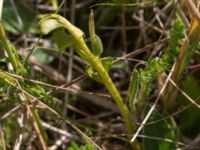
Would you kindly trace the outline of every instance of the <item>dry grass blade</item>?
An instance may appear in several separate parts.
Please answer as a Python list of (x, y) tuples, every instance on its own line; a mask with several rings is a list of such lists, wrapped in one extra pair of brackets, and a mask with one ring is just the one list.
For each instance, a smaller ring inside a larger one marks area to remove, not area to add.
[(69, 141), (68, 137), (64, 136), (62, 136), (54, 142), (56, 143), (48, 148), (50, 149), (48, 150), (56, 150), (64, 143), (69, 142)]
[[(38, 100), (39, 99), (35, 97), (30, 94), (21, 88), (19, 88), (23, 93), (29, 96), (34, 100), (38, 101), (38, 103), (42, 105), (45, 108), (57, 116), (61, 118), (68, 124), (76, 131), (77, 131), (78, 134), (81, 134), (79, 135), (88, 142), (95, 146), (98, 150), (104, 150), (100, 147), (91, 139), (77, 127), (68, 120), (53, 109), (48, 106), (42, 102)], [(41, 135), (38, 125), (37, 126), (35, 119), (34, 121), (34, 116), (29, 106), (30, 105), (26, 105), (26, 107), (28, 111), (30, 116), (33, 120), (32, 119), (33, 123), (33, 124), (39, 138), (44, 150), (48, 149), (47, 148), (47, 147), (42, 136)]]
[(55, 127), (45, 122), (42, 122), (42, 126), (45, 128), (55, 132), (59, 134), (64, 135), (69, 138), (73, 138), (74, 137), (75, 139), (75, 136), (66, 131)]
[[(187, 94), (182, 90), (181, 89), (174, 81), (170, 79), (170, 83), (172, 83), (175, 88), (184, 96), (194, 105), (198, 108), (200, 109), (200, 104), (199, 104), (189, 96), (187, 95), (189, 94)], [(199, 97), (200, 97), (200, 96), (199, 95)]]
[(39, 102), (39, 103), (49, 110), (51, 112), (59, 117), (60, 117), (68, 124), (76, 131), (77, 131), (78, 135), (79, 133), (82, 138), (83, 136), (83, 140), (84, 139), (88, 142), (92, 144), (94, 146), (99, 150), (105, 150), (103, 149), (99, 146), (91, 139), (77, 127), (64, 117), (62, 116), (57, 112), (51, 108), (49, 107), (45, 104), (40, 101)]
[(21, 105), (17, 105), (17, 106), (8, 111), (6, 112), (8, 113), (6, 113), (0, 117), (0, 121), (1, 120), (5, 119), (14, 113), (21, 108)]
[(200, 15), (199, 11), (192, 0), (182, 0), (185, 2), (186, 8), (187, 6), (189, 10), (193, 16), (197, 16), (200, 21)]
[(66, 84), (59, 86), (54, 85), (46, 83), (39, 81), (26, 78), (23, 77), (18, 75), (12, 74), (7, 72), (8, 75), (10, 75), (15, 78), (25, 80), (30, 82), (39, 84), (40, 85), (55, 89), (56, 90), (61, 90), (69, 92), (76, 94), (81, 94), (92, 95), (96, 95), (102, 97), (111, 98), (111, 96), (107, 94), (101, 93), (89, 92), (78, 90), (79, 89), (68, 88), (62, 87), (67, 85)]
[(155, 140), (162, 141), (170, 143), (176, 144), (180, 146), (184, 146), (186, 144), (183, 143), (178, 141), (174, 141), (170, 139), (165, 138), (165, 139), (158, 137), (154, 137), (146, 135), (143, 135), (139, 134), (138, 137), (143, 138), (145, 138)]
[(26, 105), (26, 108), (32, 121), (33, 126), (36, 132), (40, 142), (43, 150), (48, 150), (48, 148), (45, 141), (42, 136), (41, 131), (40, 133), (40, 129), (35, 119), (31, 109), (30, 109), (29, 105)]
[(17, 79), (16, 81), (18, 86), (17, 88), (22, 91), (21, 92), (19, 95), (21, 99), (22, 102), (25, 102), (25, 106), (28, 113), (31, 121), (32, 121), (33, 126), (36, 132), (39, 139), (39, 141), (43, 150), (48, 150), (48, 148), (46, 142), (44, 138), (44, 133), (42, 132), (44, 132), (42, 128), (40, 126), (40, 121), (38, 117), (35, 109), (31, 109), (28, 103), (27, 92), (25, 92), (18, 81)]
[(20, 150), (21, 148), (22, 141), (23, 137), (23, 133), (25, 121), (25, 117), (26, 113), (22, 114), (21, 114), (18, 119), (18, 123), (20, 128), (20, 131), (18, 137), (15, 142), (14, 148), (12, 149), (16, 150)]
[(0, 124), (0, 129), (1, 143), (3, 145), (1, 145), (3, 149), (4, 150), (6, 150), (6, 147), (4, 135), (1, 123)]

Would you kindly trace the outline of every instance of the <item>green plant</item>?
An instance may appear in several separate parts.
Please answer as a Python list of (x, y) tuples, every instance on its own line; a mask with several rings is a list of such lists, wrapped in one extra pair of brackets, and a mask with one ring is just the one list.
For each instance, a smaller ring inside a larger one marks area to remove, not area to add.
[[(181, 46), (179, 55), (177, 57), (175, 64), (174, 70), (172, 74), (172, 79), (177, 85), (182, 78), (182, 75), (186, 68), (189, 63), (190, 60), (193, 55), (199, 44), (200, 38), (199, 34), (200, 32), (200, 28), (199, 19), (195, 16), (192, 23), (191, 22), (191, 26), (189, 30), (188, 37)], [(177, 96), (177, 91), (174, 85), (170, 84), (167, 89), (166, 91), (166, 95), (164, 99), (165, 105), (165, 110), (169, 110), (173, 108), (176, 102), (175, 100)]]
[[(0, 149), (26, 149), (30, 147), (46, 150), (53, 147), (62, 146), (69, 150), (82, 150), (111, 149), (115, 147), (122, 149), (140, 149), (156, 150), (187, 149), (185, 141), (198, 139), (200, 128), (198, 124), (200, 119), (199, 90), (198, 80), (199, 70), (192, 70), (193, 66), (199, 66), (200, 60), (198, 55), (193, 56), (194, 52), (198, 54), (200, 37), (199, 12), (191, 0), (184, 3), (189, 6), (189, 12), (185, 13), (180, 1), (175, 2), (162, 0), (146, 0), (136, 3), (131, 0), (112, 0), (108, 2), (84, 1), (73, 0), (68, 2), (55, 0), (39, 1), (33, 0), (29, 2), (8, 0), (6, 1), (0, 0), (0, 122)], [(92, 10), (89, 16), (89, 24), (84, 20), (88, 15), (88, 7), (95, 7), (96, 20)], [(126, 79), (130, 72), (127, 68), (127, 63), (129, 69), (134, 66), (129, 83)], [(38, 32), (37, 19), (41, 18), (39, 24), (42, 34)], [(189, 24), (190, 16), (195, 15), (191, 24)], [(56, 14), (42, 15), (40, 14), (54, 12)], [(65, 18), (70, 16), (72, 24)], [(67, 141), (63, 141), (63, 136), (67, 136)], [(116, 105), (108, 100), (113, 99)], [(123, 118), (117, 117), (119, 112)], [(86, 80), (87, 76), (93, 80)], [(128, 96), (125, 102), (124, 96)], [(93, 139), (101, 145), (96, 144)], [(123, 128), (122, 120), (125, 124)], [(179, 16), (174, 14), (178, 12)], [(70, 46), (70, 52), (67, 51)], [(68, 77), (72, 79), (69, 82)], [(153, 7), (154, 11), (150, 11)]]
[[(7, 102), (10, 101), (15, 104), (20, 104), (20, 108), (21, 107), (27, 110), (30, 116), (29, 116), (32, 122), (33, 122), (33, 126), (36, 132), (39, 139), (40, 145), (43, 150), (47, 150), (48, 149), (46, 143), (48, 139), (47, 135), (44, 129), (41, 125), (41, 120), (37, 109), (29, 106), (37, 101), (47, 108), (54, 114), (63, 120), (63, 121), (72, 126), (72, 128), (76, 130), (86, 141), (91, 143), (97, 147), (99, 147), (92, 141), (83, 133), (75, 126), (69, 121), (66, 118), (63, 114), (61, 107), (61, 103), (57, 103), (52, 100), (52, 99), (40, 85), (33, 83), (26, 84), (28, 83), (23, 78), (17, 78), (13, 77), (10, 73), (0, 70), (0, 93)], [(30, 72), (29, 71), (29, 70), (24, 68), (20, 61), (17, 52), (16, 54), (16, 50), (12, 44), (11, 46), (9, 41), (5, 35), (5, 32), (2, 26), (0, 24), (1, 29), (0, 32), (2, 32), (0, 38), (2, 46), (6, 51), (6, 52), (10, 52), (8, 56), (9, 59), (14, 69), (11, 71), (17, 75), (28, 76)], [(10, 121), (5, 122), (6, 124), (6, 132), (9, 132), (8, 137), (11, 135), (9, 134), (13, 124), (16, 125), (14, 122), (16, 122), (16, 114), (14, 114)], [(8, 143), (11, 142), (12, 144), (11, 138), (8, 138)], [(40, 97), (40, 101), (35, 97)], [(6, 108), (5, 110), (4, 114), (6, 112)], [(15, 134), (14, 132), (11, 133)]]
[(170, 68), (172, 63), (174, 62), (179, 52), (179, 47), (182, 39), (185, 33), (185, 28), (183, 23), (178, 15), (176, 15), (176, 20), (174, 24), (170, 33), (170, 40), (168, 46), (164, 51), (163, 55), (159, 58), (154, 58), (148, 61), (146, 65), (145, 69), (134, 69), (133, 71), (131, 83), (129, 87), (129, 102), (130, 106), (134, 113), (137, 113), (140, 118), (142, 111), (142, 110), (147, 97), (151, 91), (152, 84), (158, 77), (160, 75), (166, 70)]
[[(49, 14), (51, 15), (47, 15), (42, 18), (39, 24), (41, 30), (43, 34), (47, 34), (55, 30), (57, 30), (55, 32), (60, 32), (60, 30), (55, 29), (62, 28), (66, 28), (72, 37), (69, 39), (73, 38), (71, 45), (73, 45), (73, 47), (78, 54), (85, 60), (89, 63), (89, 65), (86, 70), (87, 70), (87, 74), (94, 79), (103, 83), (111, 94), (117, 105), (120, 110), (122, 116), (123, 116), (129, 135), (130, 135), (134, 132), (135, 126), (131, 118), (130, 113), (126, 105), (120, 95), (118, 91), (112, 81), (108, 73), (109, 69), (111, 66), (111, 60), (110, 58), (106, 58), (100, 59), (100, 57), (99, 57), (102, 52), (102, 44), (100, 39), (95, 33), (94, 26), (93, 17), (91, 14), (90, 23), (90, 35), (93, 51), (93, 53), (90, 51), (84, 40), (84, 33), (78, 28), (73, 25), (67, 20), (61, 16), (56, 14)], [(139, 147), (138, 143), (134, 143), (134, 145), (133, 145), (135, 149), (139, 149)], [(70, 36), (66, 36), (62, 39), (68, 41), (68, 39), (63, 39), (66, 37), (70, 37)], [(60, 36), (64, 35), (63, 34), (63, 33), (59, 35)]]

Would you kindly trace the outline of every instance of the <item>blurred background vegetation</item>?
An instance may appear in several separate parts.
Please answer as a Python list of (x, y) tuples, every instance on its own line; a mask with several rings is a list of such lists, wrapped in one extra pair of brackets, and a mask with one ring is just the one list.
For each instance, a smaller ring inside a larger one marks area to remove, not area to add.
[[(85, 69), (87, 62), (80, 58), (72, 48), (68, 48), (64, 50), (60, 50), (51, 37), (53, 34), (43, 36), (40, 31), (38, 24), (40, 19), (44, 14), (57, 13), (65, 17), (84, 32), (86, 43), (90, 44), (88, 24), (88, 17), (92, 8), (95, 15), (95, 24), (96, 32), (101, 39), (104, 47), (103, 56), (111, 56), (116, 63), (113, 64), (109, 73), (117, 88), (124, 99), (126, 104), (128, 105), (129, 86), (133, 69), (138, 68), (143, 69), (153, 58), (160, 59), (168, 45), (172, 35), (172, 29), (178, 14), (184, 26), (185, 36), (180, 39), (179, 49), (184, 41), (187, 37), (194, 15), (188, 7), (182, 1), (146, 0), (65, 0), (4, 0), (2, 14), (2, 24), (11, 43), (16, 47), (19, 58), (28, 73), (26, 74), (16, 74), (11, 67), (1, 42), (0, 45), (0, 71), (8, 73), (8, 75), (18, 80), (24, 77), (24, 82), (19, 84), (11, 79), (6, 84), (2, 78), (7, 78), (0, 75), (0, 119), (0, 149), (29, 150), (38, 150), (42, 149), (57, 150), (94, 150), (98, 148), (94, 144), (96, 143), (101, 149), (110, 150), (127, 150), (131, 149), (122, 118), (116, 105), (103, 84), (97, 82), (89, 78), (85, 74)], [(139, 127), (142, 120), (154, 103), (159, 95), (161, 100), (157, 103), (154, 111), (138, 136), (142, 149), (146, 150), (199, 149), (200, 145), (200, 128), (199, 124), (200, 120), (200, 107), (198, 103), (200, 94), (199, 77), (199, 69), (198, 65), (200, 61), (199, 45), (197, 45), (184, 71), (181, 75), (181, 80), (176, 83), (180, 89), (170, 108), (164, 111), (164, 101), (165, 93), (160, 97), (159, 92), (163, 85), (164, 77), (160, 76), (153, 80), (142, 111), (143, 115), (139, 120), (134, 112), (132, 114), (133, 120)], [(47, 107), (31, 101), (28, 105), (22, 100), (20, 94), (20, 85), (27, 92), (32, 94), (32, 100), (37, 99), (45, 103)], [(38, 121), (38, 128), (42, 135), (42, 139), (38, 136), (38, 132), (34, 123)], [(170, 69), (173, 63), (171, 61), (171, 66), (163, 71), (167, 74), (170, 74)], [(35, 117), (35, 121), (31, 116), (31, 112), (26, 110), (30, 107)], [(181, 92), (185, 92), (194, 102), (189, 101), (187, 97)], [(87, 135), (94, 143), (87, 144)], [(195, 6), (198, 10), (199, 5), (199, 1), (194, 1)], [(54, 110), (60, 114), (60, 117), (53, 113), (50, 109)], [(81, 134), (78, 129), (82, 130)]]

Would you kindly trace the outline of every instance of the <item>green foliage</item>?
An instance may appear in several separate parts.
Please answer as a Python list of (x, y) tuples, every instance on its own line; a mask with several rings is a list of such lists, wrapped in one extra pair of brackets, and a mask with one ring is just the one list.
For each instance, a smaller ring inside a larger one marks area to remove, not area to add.
[[(94, 15), (92, 10), (91, 9), (89, 20), (89, 30), (91, 42), (93, 53), (93, 54), (99, 58), (103, 51), (103, 45), (101, 40), (99, 36), (97, 34), (96, 36), (95, 30)], [(101, 79), (101, 78), (96, 70), (90, 65), (89, 64), (86, 68), (86, 74), (93, 79), (98, 82), (102, 82)], [(100, 58), (101, 63), (107, 72), (109, 72), (110, 69), (112, 65), (112, 58), (110, 57)]]
[(139, 102), (141, 106), (142, 106), (145, 99), (147, 97), (151, 90), (151, 86), (153, 81), (162, 73), (167, 69), (168, 69), (171, 67), (171, 63), (176, 59), (181, 41), (185, 33), (185, 30), (184, 25), (179, 16), (177, 14), (176, 16), (176, 20), (174, 24), (170, 33), (170, 40), (168, 46), (164, 51), (164, 54), (159, 59), (158, 57), (150, 60), (147, 64), (145, 69), (140, 69), (139, 71), (141, 79), (140, 83), (141, 87), (139, 94)]
[(69, 21), (62, 17), (56, 14), (48, 14), (50, 15), (46, 15), (40, 20), (39, 25), (41, 32), (46, 35), (47, 34), (48, 34), (58, 28), (62, 27), (68, 30), (70, 33), (71, 34), (76, 37), (82, 38), (84, 35), (84, 34), (81, 30), (70, 23)]
[[(200, 122), (200, 109), (191, 103), (188, 99), (181, 95), (178, 97), (178, 101), (181, 106), (188, 107), (185, 111), (180, 114), (180, 129), (182, 133), (186, 136), (193, 138), (197, 136), (200, 131), (199, 120)], [(196, 79), (193, 77), (189, 75), (190, 76), (187, 76), (183, 84), (183, 89), (181, 89), (185, 92), (194, 100), (199, 104), (200, 104), (199, 96), (200, 87)]]
[[(174, 143), (171, 143), (163, 140), (165, 139), (169, 139), (173, 141), (174, 141), (178, 138), (177, 135), (177, 131), (175, 122), (172, 117), (162, 120), (165, 116), (157, 111), (154, 111), (150, 118), (149, 119), (149, 125), (147, 121), (147, 125), (144, 126), (143, 134), (147, 136), (147, 137), (148, 138), (144, 138), (143, 141), (144, 150), (170, 150), (175, 149), (175, 147)], [(149, 136), (154, 138), (158, 138), (163, 139), (162, 141), (149, 138), (148, 137)], [(147, 110), (146, 110), (147, 112), (149, 111)], [(161, 121), (158, 121), (159, 120)]]
[(86, 73), (89, 77), (98, 82), (101, 82), (101, 78), (96, 70), (94, 70), (94, 68), (90, 65), (88, 65), (85, 70)]
[[(37, 32), (36, 27), (36, 20), (37, 18), (35, 13), (29, 9), (27, 8), (19, 2), (15, 2), (15, 6), (12, 5), (10, 0), (4, 0), (4, 1), (3, 11), (2, 22), (6, 30), (13, 33), (18, 34), (22, 33), (23, 32), (30, 32), (34, 33)], [(17, 15), (15, 11), (15, 9), (18, 13)]]
[(5, 31), (0, 21), (0, 47), (4, 48), (6, 51), (8, 55), (8, 58), (13, 67), (15, 72), (17, 72), (17, 73), (22, 75), (26, 73), (26, 71), (23, 67), (19, 59), (18, 53), (17, 52), (13, 44), (7, 39)]
[(185, 43), (184, 48), (183, 46), (183, 51), (182, 55), (184, 55), (180, 58), (181, 60), (181, 62), (178, 67), (179, 67), (179, 69), (176, 74), (177, 74), (176, 77), (177, 75), (177, 80), (180, 80), (181, 78), (182, 73), (186, 70), (185, 69), (189, 63), (190, 60), (192, 55), (193, 55), (199, 44), (200, 38), (199, 34), (200, 32), (200, 25), (198, 24), (196, 25), (194, 25), (193, 28), (195, 27), (194, 31), (189, 35), (188, 39)]
[[(54, 31), (59, 28), (63, 28), (67, 29), (71, 35), (72, 36), (71, 38), (65, 33), (64, 29), (62, 31), (62, 29), (55, 32), (54, 37), (54, 39), (59, 48), (61, 48), (61, 51), (63, 51), (63, 49), (68, 47), (68, 46), (72, 45), (78, 54), (84, 59), (88, 58), (87, 57), (85, 53), (82, 49), (78, 43), (76, 38), (80, 39), (78, 40), (83, 40), (84, 34), (81, 30), (70, 23), (69, 21), (62, 17), (56, 14), (52, 14), (48, 15), (45, 15), (41, 21), (39, 22), (39, 26), (42, 33), (45, 34), (49, 34), (49, 33)], [(63, 41), (64, 42), (57, 41), (60, 39), (58, 38), (62, 39)], [(63, 39), (61, 38), (66, 38), (68, 39)], [(60, 36), (62, 37), (58, 37), (59, 36)]]
[(101, 58), (100, 60), (103, 66), (107, 72), (109, 72), (112, 66), (112, 59), (113, 61), (112, 57), (103, 57), (105, 58)]
[(179, 16), (176, 13), (176, 19), (174, 25), (172, 27), (170, 34), (171, 39), (170, 39), (167, 49), (164, 51), (167, 51), (167, 53), (174, 53), (174, 55), (177, 55), (179, 52), (179, 46), (181, 42), (181, 40), (185, 33), (185, 28), (184, 24)]
[(164, 51), (165, 54), (164, 54), (159, 62), (163, 67), (168, 69), (171, 65), (171, 61), (172, 62), (176, 59), (176, 55), (177, 56), (179, 52), (179, 48), (181, 41), (181, 40), (185, 33), (185, 27), (181, 19), (177, 14), (176, 16), (176, 20), (173, 26), (172, 27), (170, 34), (170, 38), (171, 37), (167, 48)]
[(36, 47), (32, 53), (32, 55), (33, 55), (40, 61), (48, 64), (49, 63), (53, 60), (53, 57), (46, 52), (50, 49), (41, 47)]
[(133, 112), (134, 112), (135, 106), (134, 104), (136, 100), (137, 96), (137, 94), (139, 87), (140, 78), (138, 70), (134, 69), (132, 73), (131, 79), (128, 91), (128, 95), (129, 107), (132, 111)]
[(100, 57), (100, 56), (103, 51), (103, 45), (101, 40), (99, 36), (95, 34), (95, 30), (94, 17), (93, 11), (91, 11), (89, 19), (89, 30), (91, 42), (92, 46), (93, 54), (98, 57)]
[[(19, 124), (17, 123), (21, 114), (27, 111), (25, 106), (29, 106), (40, 129), (40, 115), (44, 121), (56, 126), (63, 126), (63, 122), (70, 124), (66, 118), (72, 118), (72, 113), (74, 121), (71, 126), (78, 132), (83, 139), (95, 145), (86, 135), (91, 135), (93, 130), (86, 130), (93, 126), (96, 128), (95, 120), (87, 114), (96, 110), (92, 110), (84, 109), (83, 113), (94, 121), (81, 127), (86, 131), (84, 135), (80, 130), (73, 127), (76, 123), (77, 115), (70, 110), (66, 117), (64, 93), (57, 89), (50, 91), (50, 84), (56, 84), (48, 82), (47, 88), (43, 88), (40, 84), (35, 82), (26, 80), (25, 78), (31, 79), (33, 73), (35, 81), (41, 81), (43, 78), (38, 77), (37, 72), (31, 72), (32, 66), (27, 63), (23, 64), (23, 57), (18, 55), (16, 47), (22, 49), (31, 49), (24, 46), (35, 44), (35, 37), (32, 42), (32, 35), (24, 32), (37, 32), (35, 22), (36, 19), (41, 16), (40, 11), (53, 8), (64, 9), (61, 11), (57, 10), (57, 14), (45, 15), (39, 23), (42, 34), (51, 34), (54, 43), (49, 42), (49, 36), (45, 36), (46, 40), (40, 40), (37, 44), (32, 54), (40, 61), (57, 68), (57, 55), (45, 52), (51, 48), (36, 47), (45, 44), (47, 40), (53, 48), (55, 43), (57, 47), (54, 52), (68, 53), (64, 51), (69, 47), (72, 47), (78, 55), (88, 63), (86, 67), (86, 74), (92, 79), (98, 82), (103, 83), (110, 93), (118, 106), (122, 116), (126, 126), (127, 135), (132, 135), (138, 126), (137, 121), (141, 121), (150, 108), (151, 102), (144, 107), (148, 99), (155, 96), (156, 92), (150, 95), (153, 85), (160, 74), (170, 69), (178, 54), (181, 41), (185, 33), (185, 28), (179, 16), (177, 14), (175, 22), (171, 29), (170, 35), (170, 39), (161, 56), (149, 60), (146, 64), (146, 68), (135, 69), (133, 70), (128, 90), (128, 96), (129, 110), (126, 105), (109, 76), (109, 72), (112, 66), (112, 57), (103, 57), (108, 56), (121, 57), (123, 52), (120, 44), (124, 42), (121, 37), (116, 37), (121, 34), (120, 27), (121, 22), (123, 19), (123, 10), (125, 14), (125, 23), (127, 31), (127, 45), (130, 49), (141, 44), (144, 38), (137, 40), (137, 36), (131, 36), (139, 33), (135, 25), (137, 20), (135, 21), (130, 20), (132, 8), (122, 9), (122, 7), (127, 7), (140, 6), (136, 9), (148, 9), (147, 14), (144, 10), (144, 20), (150, 21), (155, 13), (148, 13), (151, 8), (145, 6), (154, 5), (159, 8), (164, 8), (164, 6), (158, 4), (165, 4), (166, 0), (145, 0), (141, 2), (137, 2), (133, 0), (112, 0), (108, 2), (99, 3), (100, 1), (87, 2), (79, 6), (82, 2), (78, 1), (75, 15), (76, 23), (83, 31), (73, 25), (67, 20), (59, 15), (70, 5), (73, 5), (72, 1), (58, 8), (59, 4), (64, 3), (64, 1), (50, 0), (47, 3), (39, 2), (37, 16), (29, 8), (29, 2), (17, 0), (14, 3), (17, 9), (18, 14), (9, 0), (5, 1), (2, 24), (9, 33), (5, 34), (12, 37), (10, 41), (15, 41), (15, 44), (10, 42), (6, 36), (1, 36), (0, 41), (0, 50), (7, 50), (8, 57), (0, 54), (0, 116), (4, 115), (17, 105), (24, 109), (19, 109), (2, 121), (1, 125), (4, 133), (7, 149), (11, 149), (19, 135)], [(153, 112), (148, 121), (143, 127), (141, 134), (147, 137), (139, 139), (133, 147), (139, 150), (138, 145), (142, 144), (142, 148), (146, 150), (168, 150), (180, 148), (177, 144), (164, 140), (169, 139), (175, 142), (178, 138), (177, 126), (172, 117), (166, 116), (160, 109), (163, 103), (159, 103), (158, 109)], [(192, 104), (189, 108), (177, 116), (181, 134), (190, 138), (196, 137), (200, 131), (198, 124), (200, 120), (200, 114), (199, 109)], [(189, 75), (183, 83), (183, 90), (198, 103), (199, 94), (200, 88), (196, 79)], [(185, 60), (179, 62), (184, 62), (184, 70), (187, 65), (191, 56), (199, 42), (198, 37), (200, 31), (196, 30), (198, 35), (190, 36), (185, 41), (189, 43), (185, 49), (188, 50)], [(112, 6), (110, 7), (96, 7), (95, 11), (97, 15), (95, 23), (93, 14), (91, 14), (89, 21), (89, 43), (85, 42), (84, 36), (87, 26), (83, 21), (88, 15), (88, 4), (99, 6)], [(27, 131), (32, 130), (32, 122), (28, 113), (26, 113), (23, 130), (22, 150), (30, 139), (25, 138), (30, 135)], [(111, 141), (115, 144), (119, 140), (111, 140), (114, 138), (122, 140), (119, 144), (127, 142), (122, 149), (130, 148), (128, 136), (122, 138), (117, 135), (104, 134), (110, 138), (106, 141), (108, 138), (102, 139), (106, 147)], [(92, 145), (72, 142), (67, 150), (95, 150)], [(57, 136), (52, 135), (52, 131), (48, 130), (49, 139), (44, 137), (41, 129), (42, 136), (47, 142), (48, 146), (55, 142)], [(41, 102), (45, 104), (59, 116), (60, 122), (54, 118), (39, 103)], [(179, 105), (186, 107), (191, 104), (185, 97), (179, 96)], [(116, 70), (124, 71), (127, 65), (126, 61), (115, 64)], [(144, 33), (150, 38), (147, 42), (154, 41), (159, 34), (154, 35), (154, 31), (149, 31)], [(105, 53), (101, 39), (99, 35), (104, 35), (106, 48), (110, 50)], [(120, 89), (124, 90), (128, 82), (124, 82), (123, 87), (120, 83)], [(14, 69), (8, 70), (7, 63), (11, 63)], [(73, 77), (77, 76), (79, 72), (79, 63), (78, 66), (78, 72), (73, 72)], [(61, 70), (64, 76), (67, 73), (66, 68)], [(38, 139), (29, 145), (37, 145)], [(70, 94), (69, 99), (76, 98), (76, 96)], [(88, 93), (80, 90), (80, 94), (86, 94)], [(84, 103), (81, 103), (80, 108), (84, 108)], [(40, 101), (35, 105), (31, 102)], [(99, 133), (104, 131), (94, 129)], [(161, 17), (164, 24), (166, 20)], [(74, 14), (69, 8), (69, 13)], [(60, 102), (55, 96), (59, 96)], [(36, 39), (40, 36), (37, 33)], [(44, 82), (48, 81), (47, 76)], [(140, 107), (141, 112), (137, 113)], [(101, 109), (99, 113), (105, 110)], [(94, 25), (97, 24), (96, 30)], [(23, 41), (25, 37), (29, 37)]]
[(96, 35), (92, 36), (91, 40), (92, 44), (92, 48), (93, 52), (94, 55), (99, 57), (103, 51), (103, 45), (101, 40), (99, 36), (95, 34)]
[[(11, 115), (9, 118), (8, 117), (5, 121), (4, 119), (3, 130), (5, 134), (5, 140), (7, 145), (13, 145), (15, 141), (16, 137), (17, 139), (19, 126), (16, 122), (17, 120), (16, 114)], [(10, 149), (12, 149), (11, 146)]]
[[(134, 125), (132, 124), (132, 120), (128, 109), (118, 91), (111, 79), (107, 71), (104, 67), (100, 59), (92, 53), (86, 44), (84, 38), (84, 33), (80, 29), (73, 25), (66, 19), (59, 15), (55, 14), (50, 14), (42, 18), (39, 24), (41, 30), (43, 34), (47, 34), (52, 31), (58, 28), (63, 27), (68, 30), (68, 32), (72, 35), (75, 40), (75, 51), (93, 67), (92, 69), (89, 67), (89, 73), (93, 75), (94, 76), (95, 71), (92, 70), (96, 70), (97, 74), (100, 78), (101, 76), (102, 82), (106, 87), (112, 96), (114, 100), (118, 106), (120, 110), (120, 112), (123, 117), (129, 134), (132, 134), (133, 132)], [(133, 143), (133, 147), (139, 149), (139, 145), (137, 141)], [(110, 63), (103, 63), (105, 64), (109, 66)], [(105, 67), (108, 68), (110, 67)]]
[[(52, 15), (47, 15), (41, 20), (39, 24), (41, 30), (43, 34), (47, 34), (53, 31), (54, 31), (54, 35), (53, 37), (56, 43), (61, 50), (65, 49), (69, 46), (73, 46), (77, 53), (84, 59), (88, 61), (89, 61), (90, 57), (89, 59), (87, 55), (83, 50), (80, 45), (75, 38), (77, 36), (82, 40), (84, 33), (79, 29), (74, 26), (62, 17), (55, 14), (50, 14)], [(103, 46), (101, 40), (95, 33), (95, 32), (93, 13), (90, 15), (89, 26), (90, 35), (92, 46), (94, 56), (100, 57), (100, 56), (103, 51)], [(101, 82), (101, 79), (98, 73), (90, 63), (86, 68), (86, 74), (93, 79), (98, 82)], [(108, 58), (103, 58), (99, 60), (107, 72), (109, 71), (112, 65), (112, 58), (110, 57), (106, 57)], [(64, 30), (64, 29), (55, 30), (62, 27), (66, 29), (70, 32), (72, 36), (66, 34)], [(76, 34), (73, 33), (75, 32)]]
[[(95, 70), (94, 69), (91, 65), (88, 65), (86, 68), (86, 74), (91, 78), (96, 81), (101, 83), (102, 81), (102, 80), (97, 71)], [(105, 58), (101, 58), (100, 60), (103, 66), (107, 72), (109, 72), (112, 66), (112, 57), (103, 57)]]
[[(122, 2), (121, 0), (112, 0), (113, 3), (118, 4), (122, 4)], [(126, 3), (130, 3), (134, 1), (130, 0), (124, 0), (123, 2)]]
[(53, 35), (53, 39), (57, 45), (59, 49), (63, 51), (67, 48), (74, 45), (75, 43), (74, 38), (71, 36), (67, 34), (66, 33), (64, 29), (64, 28), (60, 29), (59, 29), (55, 31)]
[(18, 87), (17, 89), (19, 83), (12, 77), (3, 72), (0, 72), (0, 90), (1, 88), (0, 92), (0, 96), (1, 94), (4, 99), (2, 102), (3, 103), (5, 99), (8, 103), (8, 101), (12, 100), (13, 105), (14, 104), (17, 103), (21, 103), (19, 95), (20, 91)]
[[(40, 30), (41, 30), (43, 34), (47, 34), (54, 30), (58, 28), (64, 27), (62, 23), (61, 23), (56, 19), (46, 19), (42, 20), (39, 24), (40, 26)], [(48, 17), (47, 15), (46, 17)]]
[(97, 150), (90, 144), (88, 144), (80, 146), (75, 142), (71, 142), (70, 147), (66, 150)]

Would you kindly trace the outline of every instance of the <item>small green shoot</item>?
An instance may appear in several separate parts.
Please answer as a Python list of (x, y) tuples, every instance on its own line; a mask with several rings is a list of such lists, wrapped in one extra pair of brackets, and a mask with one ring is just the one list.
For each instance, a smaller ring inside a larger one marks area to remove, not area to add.
[(139, 87), (140, 77), (138, 70), (134, 69), (131, 76), (131, 79), (128, 91), (128, 96), (129, 106), (132, 112), (135, 112), (135, 104), (137, 100), (137, 95)]
[(94, 19), (94, 15), (93, 10), (91, 10), (89, 18), (89, 32), (92, 46), (93, 54), (98, 57), (100, 57), (100, 56), (103, 51), (103, 45), (101, 40), (99, 36), (95, 34), (95, 28)]

